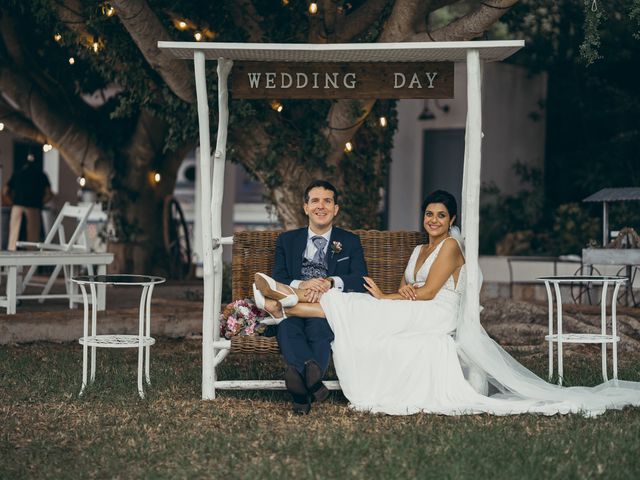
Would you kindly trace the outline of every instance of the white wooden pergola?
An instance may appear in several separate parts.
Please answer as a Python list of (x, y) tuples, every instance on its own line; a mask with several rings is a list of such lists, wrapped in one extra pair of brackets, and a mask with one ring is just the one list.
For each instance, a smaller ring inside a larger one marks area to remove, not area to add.
[[(222, 205), (228, 122), (228, 77), (234, 61), (325, 63), (378, 62), (388, 63), (405, 62), (466, 62), (468, 108), (467, 112), (461, 212), (462, 216), (462, 232), (466, 242), (467, 280), (466, 289), (471, 310), (466, 313), (479, 316), (478, 245), (482, 123), (481, 98), (482, 62), (502, 61), (524, 47), (524, 40), (501, 41), (350, 44), (272, 44), (236, 43), (158, 42), (159, 48), (167, 50), (178, 58), (194, 61), (199, 123), (200, 147), (201, 212), (204, 278), (202, 399), (214, 399), (216, 388), (240, 389), (245, 388), (283, 388), (283, 382), (269, 382), (217, 381), (216, 366), (229, 354), (230, 342), (219, 338), (219, 316), (221, 304), (222, 270), (222, 247), (233, 243), (232, 237), (223, 237), (221, 230)], [(209, 113), (205, 69), (205, 60), (216, 60), (218, 79), (218, 123), (216, 147), (211, 158)]]

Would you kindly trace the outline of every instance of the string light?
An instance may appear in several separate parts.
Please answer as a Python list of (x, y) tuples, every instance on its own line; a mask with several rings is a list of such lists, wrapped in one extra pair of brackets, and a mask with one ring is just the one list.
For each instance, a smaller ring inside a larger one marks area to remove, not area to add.
[(183, 21), (185, 20), (181, 20), (177, 22), (177, 27), (181, 30), (185, 30), (188, 26), (187, 22)]
[(147, 174), (147, 180), (152, 186), (156, 186), (157, 185), (161, 182), (162, 178), (161, 174), (159, 172), (155, 171), (149, 171)]
[(53, 38), (54, 38), (55, 41), (59, 43), (62, 39), (62, 35), (60, 33), (56, 33)]
[(77, 178), (77, 181), (80, 187), (83, 188), (86, 186), (86, 179), (83, 173), (81, 176)]
[(3, 131), (5, 127), (5, 124), (1, 122), (0, 123), (0, 131)]
[(380, 117), (379, 118), (379, 122), (380, 126), (384, 128), (385, 127), (387, 126), (387, 121), (386, 117), (382, 116)]
[(75, 61), (74, 57), (70, 57), (68, 60), (68, 62), (70, 65), (74, 65), (75, 63)]
[(283, 106), (281, 102), (277, 100), (273, 100), (270, 104), (272, 109), (278, 112), (282, 112), (283, 108)]
[(353, 144), (349, 141), (347, 142), (346, 142), (344, 150), (347, 153), (349, 153), (353, 151)]
[(308, 10), (311, 15), (315, 15), (316, 14), (318, 10), (318, 6), (316, 2), (313, 2), (309, 4)]
[(282, 0), (282, 4), (285, 6), (287, 6), (289, 4), (289, 0)]
[(43, 145), (42, 149), (44, 153), (51, 151), (53, 148), (51, 144), (47, 143)]
[(116, 12), (115, 8), (113, 7), (108, 3), (104, 3), (101, 8), (102, 13), (108, 17), (109, 17), (113, 16)]
[(98, 53), (100, 49), (100, 46), (98, 42), (93, 42), (91, 47), (94, 52), (94, 53)]
[(202, 33), (198, 31), (194, 33), (194, 37), (196, 41), (200, 41), (202, 38)]

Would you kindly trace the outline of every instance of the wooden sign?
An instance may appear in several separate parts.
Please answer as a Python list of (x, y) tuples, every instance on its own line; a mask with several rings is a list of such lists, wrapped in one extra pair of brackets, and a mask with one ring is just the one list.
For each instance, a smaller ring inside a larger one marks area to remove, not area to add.
[(454, 86), (454, 64), (449, 62), (409, 63), (291, 63), (235, 62), (232, 69), (232, 94), (234, 98), (257, 99), (367, 99), (371, 98), (386, 99), (438, 99), (453, 98)]

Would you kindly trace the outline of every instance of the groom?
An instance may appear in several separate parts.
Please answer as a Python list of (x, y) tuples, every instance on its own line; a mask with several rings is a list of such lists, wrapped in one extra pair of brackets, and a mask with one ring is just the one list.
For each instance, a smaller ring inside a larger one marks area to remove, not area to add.
[[(365, 292), (363, 277), (368, 274), (359, 236), (333, 226), (333, 221), (339, 210), (337, 190), (330, 182), (315, 179), (305, 190), (303, 209), (309, 220), (308, 227), (282, 233), (277, 240), (273, 276), (277, 281), (305, 291), (306, 301), (317, 302), (331, 287), (346, 292)], [(331, 346), (334, 336), (325, 318), (312, 318), (287, 317), (279, 324), (277, 336), (279, 346), (287, 364), (285, 375), (285, 384), (293, 400), (293, 411), (297, 414), (307, 414), (310, 410), (312, 400), (319, 401), (325, 400), (329, 393), (322, 380), (328, 366)]]

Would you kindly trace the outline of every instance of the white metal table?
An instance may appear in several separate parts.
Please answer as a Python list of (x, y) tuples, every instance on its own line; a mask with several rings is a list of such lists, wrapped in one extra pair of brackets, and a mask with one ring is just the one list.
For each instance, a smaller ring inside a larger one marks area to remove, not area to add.
[[(562, 386), (563, 376), (563, 343), (582, 343), (601, 344), (602, 368), (603, 381), (608, 381), (607, 364), (607, 343), (612, 344), (613, 379), (617, 379), (618, 375), (617, 368), (617, 344), (621, 338), (617, 335), (617, 324), (616, 315), (617, 297), (620, 286), (628, 280), (624, 277), (614, 276), (548, 276), (538, 278), (538, 280), (544, 281), (547, 292), (548, 304), (548, 319), (549, 335), (544, 337), (549, 343), (549, 381), (552, 380), (554, 367), (553, 362), (553, 343), (557, 343), (558, 384)], [(562, 321), (562, 302), (560, 284), (574, 284), (575, 283), (602, 285), (601, 296), (601, 330), (600, 334), (590, 333), (564, 333)], [(607, 303), (609, 286), (613, 286), (610, 311), (611, 317), (611, 333), (607, 335)], [(551, 288), (551, 284), (555, 293), (557, 331), (554, 335), (553, 321), (554, 299)]]
[[(150, 310), (151, 298), (154, 286), (165, 281), (163, 277), (139, 275), (118, 274), (120, 275), (101, 275), (73, 277), (71, 281), (79, 285), (82, 294), (84, 306), (84, 316), (83, 337), (79, 339), (79, 343), (83, 345), (83, 377), (80, 395), (82, 395), (87, 385), (88, 367), (88, 348), (91, 347), (91, 383), (95, 381), (96, 358), (96, 348), (138, 348), (138, 392), (141, 398), (144, 398), (142, 375), (144, 363), (146, 382), (150, 385), (150, 346), (155, 343), (155, 339), (150, 336)], [(142, 291), (139, 306), (139, 330), (138, 335), (129, 335), (121, 334), (97, 335), (97, 289), (107, 285), (132, 286), (142, 286)], [(88, 284), (91, 298), (91, 332), (89, 335), (89, 300), (86, 288)]]
[[(22, 294), (17, 273), (19, 267), (36, 265), (41, 266), (49, 265), (82, 266), (92, 265), (97, 267), (97, 274), (104, 274), (108, 265), (112, 263), (114, 255), (110, 253), (39, 251), (0, 251), (0, 267), (8, 267), (6, 297), (0, 297), (0, 307), (5, 307), (8, 315), (16, 314), (16, 308), (17, 300), (26, 299), (57, 298), (69, 298), (70, 308), (75, 303), (79, 303), (79, 296), (71, 290), (66, 294), (29, 295)], [(99, 286), (97, 293), (98, 305), (98, 310), (104, 310), (104, 286)]]

